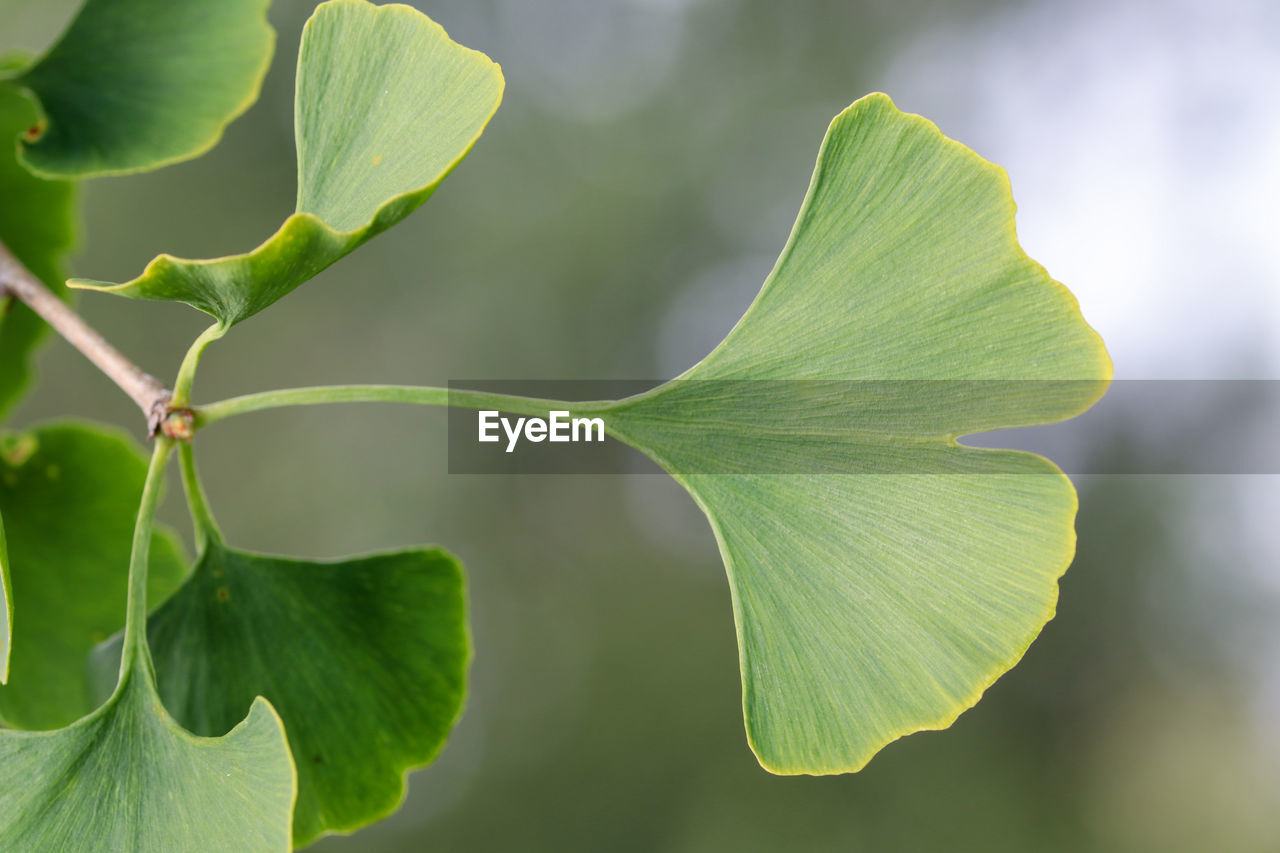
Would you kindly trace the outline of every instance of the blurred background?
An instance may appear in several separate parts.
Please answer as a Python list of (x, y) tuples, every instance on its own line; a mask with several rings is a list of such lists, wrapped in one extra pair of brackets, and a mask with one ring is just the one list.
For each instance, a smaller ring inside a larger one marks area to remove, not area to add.
[[(752, 298), (788, 234), (828, 120), (859, 95), (881, 89), (1011, 172), (1024, 248), (1074, 291), (1125, 378), (1280, 378), (1280, 6), (1272, 2), (882, 0), (426, 0), (416, 3), (460, 41), (498, 59), (509, 81), (504, 106), (472, 154), (420, 212), (213, 346), (198, 377), (197, 401), (292, 385), (352, 382), (443, 384), (452, 378), (543, 379), (665, 378), (681, 371), (717, 343)], [(200, 436), (200, 456), (216, 513), (236, 547), (325, 558), (406, 544), (441, 542), (469, 567), (476, 653), (467, 713), (438, 762), (412, 776), (407, 804), (393, 817), (350, 838), (326, 838), (314, 851), (1272, 851), (1280, 849), (1280, 483), (1275, 476), (1080, 476), (1079, 554), (1063, 582), (1059, 613), (1020, 664), (947, 732), (918, 734), (890, 746), (856, 776), (776, 778), (759, 769), (744, 740), (730, 599), (714, 540), (694, 504), (673, 482), (657, 476), (463, 477), (446, 473), (445, 414), (431, 409), (360, 406), (264, 413), (221, 424)], [(125, 281), (161, 250), (196, 258), (251, 249), (293, 208), (292, 85), (298, 35), (312, 2), (276, 0), (277, 54), (260, 101), (207, 157), (149, 175), (88, 184), (78, 274)], [(1156, 473), (1243, 428), (1268, 430), (1276, 414), (1229, 397), (1186, 408), (1179, 441), (1122, 416), (1089, 430), (1087, 452)], [(167, 377), (206, 318), (189, 308), (92, 296), (79, 302), (86, 317), (148, 370)], [(51, 340), (37, 361), (44, 381), (13, 418), (20, 425), (73, 414), (141, 428), (132, 404), (65, 344)], [(72, 12), (75, 0), (0, 0), (4, 47), (43, 48)], [(163, 516), (186, 532), (185, 512), (174, 490)]]

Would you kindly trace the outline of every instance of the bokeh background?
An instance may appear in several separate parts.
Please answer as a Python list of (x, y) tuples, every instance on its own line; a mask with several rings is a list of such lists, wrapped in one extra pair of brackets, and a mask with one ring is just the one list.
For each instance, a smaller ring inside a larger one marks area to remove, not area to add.
[[(857, 96), (880, 89), (1011, 172), (1024, 247), (1077, 294), (1126, 379), (1280, 377), (1280, 7), (1269, 0), (1153, 3), (1143, 0), (423, 0), (417, 4), (459, 39), (501, 61), (509, 83), (504, 106), (470, 157), (416, 215), (232, 333), (208, 353), (196, 387), (199, 401), (282, 386), (343, 382), (444, 383), (452, 378), (535, 379), (663, 378), (682, 370), (716, 343), (750, 300), (787, 235), (828, 120)], [(1113, 418), (1078, 438), (1097, 460), (1141, 460), (1149, 476), (1080, 476), (1079, 554), (1063, 582), (1059, 613), (1020, 664), (947, 732), (918, 734), (890, 746), (857, 776), (775, 779), (759, 769), (743, 738), (730, 600), (714, 541), (695, 506), (674, 483), (655, 476), (465, 477), (446, 473), (445, 414), (429, 409), (362, 406), (265, 413), (218, 425), (198, 441), (214, 509), (238, 547), (323, 558), (411, 543), (440, 542), (463, 557), (470, 574), (476, 655), (467, 714), (437, 764), (412, 776), (408, 801), (395, 816), (350, 838), (326, 838), (315, 851), (1272, 851), (1280, 849), (1280, 482), (1273, 476), (1170, 477), (1158, 472), (1247, 428), (1267, 429), (1275, 413), (1211, 397), (1185, 408), (1177, 442), (1139, 416)], [(279, 49), (260, 101), (206, 158), (145, 176), (90, 183), (76, 272), (102, 279), (128, 279), (160, 250), (195, 258), (248, 249), (272, 232), (293, 206), (292, 84), (298, 34), (311, 2), (276, 0)], [(43, 382), (14, 418), (19, 425), (73, 414), (140, 429), (133, 405), (62, 342), (52, 341), (38, 359)], [(94, 297), (80, 300), (85, 315), (147, 369), (167, 377), (205, 318), (188, 308)], [(0, 0), (0, 44), (37, 50), (51, 42), (75, 0)], [(163, 517), (186, 530), (175, 489)]]

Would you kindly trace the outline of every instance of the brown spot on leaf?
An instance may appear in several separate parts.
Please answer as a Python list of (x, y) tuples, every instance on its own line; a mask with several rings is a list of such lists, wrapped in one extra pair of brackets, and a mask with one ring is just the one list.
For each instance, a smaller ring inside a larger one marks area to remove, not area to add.
[(219, 587), (216, 591), (216, 596), (219, 602), (229, 602), (230, 597), (228, 588), (224, 587)]
[(24, 433), (7, 437), (0, 446), (0, 456), (7, 465), (14, 468), (22, 466), (36, 453), (39, 447), (39, 440), (33, 433)]

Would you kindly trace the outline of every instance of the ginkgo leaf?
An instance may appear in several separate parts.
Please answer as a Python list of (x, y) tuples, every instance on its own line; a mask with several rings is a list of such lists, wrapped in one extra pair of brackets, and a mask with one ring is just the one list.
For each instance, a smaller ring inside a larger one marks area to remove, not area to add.
[(287, 851), (297, 781), (282, 723), (266, 699), (256, 699), (243, 721), (222, 738), (200, 738), (181, 728), (166, 711), (156, 692), (154, 670), (146, 643), (147, 578), (155, 516), (171, 445), (168, 438), (158, 437), (144, 478), (127, 564), (126, 640), (114, 692), (98, 709), (64, 728), (51, 731), (0, 730), (0, 849), (29, 851), (101, 850), (164, 853), (181, 850), (240, 851)]
[(274, 32), (265, 19), (269, 0), (87, 0), (56, 44), (38, 61), (8, 80), (36, 97), (43, 115), (23, 138), (21, 157), (28, 169), (47, 177), (79, 178), (144, 171), (200, 155), (215, 145), (226, 126), (255, 101), (274, 46)]
[(0, 764), (7, 781), (0, 788), (0, 849), (18, 851), (130, 851), (134, 853), (172, 853), (176, 851), (290, 851), (290, 813), (295, 791), (294, 770), (281, 721), (266, 700), (256, 699), (244, 720), (223, 738), (200, 738), (185, 731), (165, 713), (144, 664), (126, 677), (117, 693), (91, 715), (66, 728), (44, 732), (0, 730)]
[(332, 0), (319, 6), (303, 31), (294, 110), (299, 179), (297, 210), (270, 239), (248, 254), (195, 262), (161, 254), (135, 280), (119, 285), (75, 279), (72, 286), (95, 288), (136, 298), (185, 302), (217, 318), (224, 329), (262, 310), (377, 234), (394, 225), (423, 203), (470, 149), (498, 107), (504, 83), (499, 67), (482, 54), (453, 43), (440, 26), (407, 5), (375, 6), (361, 0)]
[[(30, 103), (15, 91), (0, 86), (0, 241), (22, 264), (55, 293), (65, 296), (63, 260), (74, 244), (75, 187), (67, 181), (47, 180), (34, 176), (18, 163), (12, 139), (36, 122), (36, 114)], [(0, 299), (0, 416), (4, 415), (24, 390), (30, 378), (30, 353), (48, 328), (26, 305)]]
[(648, 393), (597, 408), (612, 434), (650, 454), (685, 486), (712, 522), (731, 585), (738, 634), (747, 736), (762, 765), (777, 773), (832, 773), (859, 770), (884, 744), (912, 731), (945, 727), (1018, 659), (1054, 612), (1058, 580), (1073, 556), (1076, 497), (1070, 482), (1048, 461), (1030, 454), (963, 447), (956, 437), (992, 428), (1057, 421), (1085, 410), (1104, 392), (1112, 370), (1101, 341), (1080, 315), (1075, 299), (1023, 253), (1015, 237), (1013, 200), (1004, 172), (878, 94), (861, 99), (832, 122), (810, 188), (789, 241), (757, 298), (721, 345), (683, 376)]
[[(284, 720), (298, 772), (298, 796), (294, 819), (293, 841), (300, 846), (327, 832), (350, 831), (388, 815), (403, 801), (406, 771), (432, 761), (461, 712), (470, 653), (463, 575), (458, 561), (438, 549), (412, 549), (321, 564), (234, 551), (211, 541), (189, 580), (147, 620), (163, 704), (177, 720), (197, 734), (219, 735), (239, 721), (256, 696), (266, 696)], [(103, 686), (112, 685), (120, 654), (120, 636), (94, 654), (95, 675)]]
[[(0, 688), (0, 718), (8, 725), (31, 729), (48, 729), (66, 725), (94, 709), (86, 674), (88, 654), (95, 645), (122, 627), (125, 613), (126, 575), (135, 515), (147, 468), (134, 442), (118, 430), (64, 422), (0, 436), (0, 510), (7, 538), (13, 611), (13, 643), (8, 685)], [(186, 574), (180, 548), (172, 534), (159, 532), (151, 549), (150, 600), (159, 604)]]

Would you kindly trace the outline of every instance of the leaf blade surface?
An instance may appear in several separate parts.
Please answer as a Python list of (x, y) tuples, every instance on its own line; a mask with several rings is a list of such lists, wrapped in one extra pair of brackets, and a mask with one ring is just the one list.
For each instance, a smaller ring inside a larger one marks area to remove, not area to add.
[(41, 131), (35, 139), (23, 142), (20, 157), (29, 170), (46, 177), (83, 178), (141, 172), (195, 157), (214, 147), (228, 124), (255, 102), (274, 47), (274, 32), (266, 20), (267, 0), (87, 0), (56, 44), (46, 54), (12, 80), (36, 96), (42, 112)]
[[(432, 762), (462, 710), (470, 652), (462, 566), (440, 549), (409, 549), (332, 562), (313, 562), (249, 554), (211, 542), (189, 580), (148, 618), (148, 632), (163, 702), (177, 720), (200, 735), (219, 735), (240, 719), (257, 696), (265, 696), (283, 717), (298, 770), (299, 792), (294, 818), (294, 842), (301, 846), (328, 832), (348, 832), (390, 814), (404, 798), (406, 771)], [(94, 655), (95, 676), (101, 689), (110, 685), (119, 662), (120, 636)]]
[(120, 284), (75, 279), (70, 284), (136, 298), (185, 302), (211, 315), (227, 328), (265, 308), (419, 207), (467, 154), (498, 107), (503, 86), (500, 69), (484, 55), (452, 42), (438, 24), (406, 5), (375, 6), (360, 0), (332, 0), (319, 6), (303, 32), (294, 115), (300, 171), (297, 209), (270, 239), (249, 253), (208, 260), (188, 260), (160, 254), (137, 279)]
[(601, 408), (611, 433), (649, 454), (683, 484), (711, 521), (729, 577), (739, 644), (747, 739), (764, 767), (780, 774), (858, 771), (882, 746), (910, 732), (946, 727), (1019, 659), (1055, 610), (1058, 580), (1074, 554), (1075, 489), (1053, 464), (1033, 454), (963, 447), (957, 436), (995, 428), (1055, 422), (1086, 410), (1106, 389), (1112, 369), (1099, 337), (1083, 320), (1074, 297), (1020, 250), (1013, 225), (1014, 207), (1005, 174), (919, 117), (902, 113), (883, 94), (863, 97), (833, 121), (791, 237), (755, 301), (722, 343), (676, 381)]
[[(134, 442), (118, 431), (80, 423), (56, 423), (7, 434), (0, 441), (0, 512), (5, 519), (14, 610), (10, 680), (0, 691), (0, 717), (9, 725), (30, 729), (52, 729), (70, 724), (95, 708), (86, 675), (88, 654), (96, 644), (123, 626), (129, 557), (136, 510), (147, 468)], [(186, 575), (181, 549), (173, 533), (161, 530), (153, 539), (148, 590), (152, 602), (162, 601)]]

